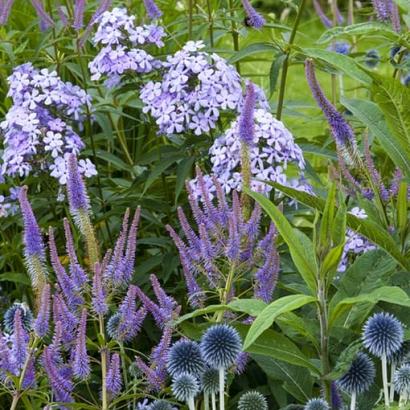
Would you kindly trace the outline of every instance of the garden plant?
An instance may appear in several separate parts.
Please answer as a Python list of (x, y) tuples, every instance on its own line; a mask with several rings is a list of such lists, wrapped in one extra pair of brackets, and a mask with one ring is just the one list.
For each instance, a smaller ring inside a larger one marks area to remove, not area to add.
[(333, 410), (410, 409), (410, 0), (0, 0), (0, 409), (135, 410)]

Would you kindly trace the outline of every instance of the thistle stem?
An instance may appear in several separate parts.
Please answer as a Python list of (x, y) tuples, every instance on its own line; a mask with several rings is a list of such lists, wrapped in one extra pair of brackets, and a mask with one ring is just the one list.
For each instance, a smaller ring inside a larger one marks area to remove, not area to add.
[(396, 369), (396, 363), (394, 362), (392, 362), (391, 367), (390, 385), (390, 402), (393, 402), (394, 400), (395, 387), (394, 384), (394, 376)]
[(225, 401), (224, 393), (225, 385), (224, 387), (225, 379), (225, 375), (224, 368), (220, 368), (219, 371), (219, 409), (221, 410), (225, 410)]
[(351, 396), (351, 399), (350, 410), (356, 410), (356, 399), (357, 395), (356, 392), (353, 392)]
[(187, 402), (187, 403), (189, 410), (195, 410), (195, 406), (194, 397), (190, 397)]
[(381, 358), (382, 364), (382, 373), (383, 387), (384, 393), (385, 405), (386, 407), (390, 407), (389, 395), (388, 384), (387, 365), (387, 359), (386, 354), (383, 354)]
[(204, 393), (204, 410), (209, 410), (209, 393)]
[(306, 0), (302, 0), (298, 10), (296, 18), (289, 38), (289, 41), (284, 51), (286, 56), (283, 62), (279, 93), (276, 115), (276, 119), (280, 120), (282, 116), (284, 101), (286, 85), (291, 49), (295, 39), (297, 31), (306, 2)]
[(211, 398), (212, 406), (212, 410), (216, 410), (217, 409), (216, 406), (216, 397), (215, 393), (212, 393)]

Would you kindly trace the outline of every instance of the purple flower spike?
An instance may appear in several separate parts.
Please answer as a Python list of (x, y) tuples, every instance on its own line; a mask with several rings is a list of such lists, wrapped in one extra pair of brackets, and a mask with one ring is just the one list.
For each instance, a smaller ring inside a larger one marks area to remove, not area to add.
[(70, 311), (62, 296), (58, 293), (54, 295), (53, 308), (53, 318), (55, 323), (61, 322), (62, 331), (61, 338), (64, 343), (70, 343), (74, 340), (75, 336), (75, 330), (77, 326), (78, 322), (78, 318)]
[(242, 4), (246, 14), (246, 18), (245, 21), (248, 26), (256, 28), (262, 28), (265, 24), (265, 19), (254, 9), (249, 0), (242, 0)]
[(68, 19), (62, 6), (60, 4), (57, 9), (59, 17), (60, 17), (61, 22), (64, 28), (68, 26)]
[(372, 0), (373, 6), (379, 21), (386, 22), (390, 20), (391, 12), (391, 1), (393, 0)]
[(0, 25), (3, 25), (7, 23), (11, 10), (14, 0), (3, 0), (0, 5)]
[(35, 9), (38, 16), (40, 20), (40, 27), (42, 30), (46, 30), (54, 26), (54, 23), (52, 19), (49, 14), (45, 11), (43, 4), (41, 0), (31, 0), (32, 4)]
[(86, 379), (90, 373), (90, 361), (87, 353), (86, 344), (86, 334), (87, 314), (87, 310), (84, 308), (82, 311), (81, 318), (78, 330), (76, 342), (74, 349), (73, 370), (74, 375), (78, 378), (82, 380)]
[(106, 297), (105, 292), (102, 281), (101, 268), (98, 264), (95, 269), (93, 280), (92, 293), (92, 304), (94, 312), (99, 315), (105, 315), (108, 311), (108, 306), (106, 302)]
[(42, 293), (40, 306), (37, 317), (33, 325), (36, 335), (40, 337), (44, 337), (48, 332), (49, 328), (50, 310), (50, 285), (46, 284), (43, 289)]
[(252, 145), (254, 137), (254, 113), (256, 101), (256, 96), (255, 89), (253, 83), (249, 81), (246, 87), (246, 94), (244, 103), (240, 117), (239, 122), (239, 135), (242, 141), (243, 142), (248, 145)]
[(73, 216), (77, 216), (79, 211), (88, 211), (89, 207), (89, 201), (84, 182), (78, 168), (77, 158), (76, 158), (75, 154), (71, 154), (68, 159), (68, 165), (67, 163), (68, 173), (67, 188), (68, 194), (68, 198), (71, 212)]
[(33, 356), (32, 358), (31, 356), (28, 362), (22, 386), (24, 389), (33, 388), (36, 386), (36, 375)]
[(154, 0), (143, 0), (144, 4), (147, 14), (150, 19), (157, 19), (161, 17), (162, 16), (162, 12), (161, 11), (158, 7)]
[(45, 282), (47, 273), (45, 267), (45, 248), (40, 229), (37, 222), (30, 204), (27, 197), (27, 187), (23, 187), (19, 193), (19, 201), (23, 217), (24, 229), (24, 244), (25, 260), (31, 279), (33, 287), (41, 292), (43, 286)]
[(28, 353), (28, 336), (23, 326), (21, 314), (22, 314), (20, 309), (16, 309), (14, 320), (14, 325), (12, 339), (12, 362), (15, 373), (17, 375), (23, 367), (27, 357)]
[(401, 31), (401, 27), (400, 14), (398, 6), (393, 0), (391, 3), (391, 20), (393, 29), (398, 33), (402, 32)]
[(331, 19), (327, 17), (322, 8), (318, 0), (313, 0), (313, 4), (315, 11), (322, 23), (326, 28), (331, 28), (333, 25), (333, 23)]
[(308, 59), (305, 62), (306, 77), (313, 95), (317, 103), (322, 110), (329, 124), (332, 131), (332, 134), (336, 142), (339, 146), (344, 147), (347, 145), (355, 146), (355, 139), (353, 130), (343, 117), (330, 102), (326, 97), (321, 89), (316, 77), (312, 60)]
[(74, 12), (74, 17), (73, 28), (76, 30), (80, 30), (83, 26), (83, 22), (85, 6), (85, 0), (77, 0), (75, 1)]
[(117, 396), (120, 392), (122, 387), (122, 383), (120, 371), (120, 357), (118, 353), (114, 353), (111, 358), (110, 365), (108, 369), (107, 376), (107, 390), (113, 397)]

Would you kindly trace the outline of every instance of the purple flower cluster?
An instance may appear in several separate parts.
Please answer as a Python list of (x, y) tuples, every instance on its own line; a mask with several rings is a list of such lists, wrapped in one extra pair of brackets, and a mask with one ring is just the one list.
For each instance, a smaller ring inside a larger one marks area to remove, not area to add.
[[(164, 73), (161, 81), (154, 82), (150, 81), (141, 90), (140, 97), (145, 105), (143, 111), (150, 114), (154, 117), (159, 128), (159, 132), (167, 135), (178, 133), (192, 132), (198, 136), (208, 132), (215, 127), (222, 111), (230, 111), (237, 112), (243, 102), (241, 78), (237, 71), (222, 58), (216, 54), (209, 54), (200, 50), (205, 47), (202, 41), (194, 42), (189, 40), (182, 49), (173, 55), (167, 57), (167, 61), (163, 63)], [(256, 89), (258, 99), (266, 106), (265, 98), (261, 89)]]
[[(376, 249), (376, 246), (374, 245), (365, 238), (359, 234), (350, 229), (348, 229), (346, 233), (345, 245), (343, 251), (342, 258), (338, 267), (338, 272), (344, 272), (347, 268), (349, 264), (349, 256), (354, 255), (359, 255), (372, 250)], [(366, 219), (367, 217), (365, 210), (355, 207), (349, 212), (353, 215), (361, 219)]]
[[(234, 270), (235, 278), (240, 278), (245, 274), (253, 273), (254, 281), (254, 295), (267, 303), (271, 300), (278, 276), (279, 268), (279, 256), (275, 246), (276, 230), (272, 224), (267, 233), (260, 233), (261, 209), (256, 205), (249, 219), (245, 220), (243, 216), (243, 210), (236, 190), (232, 194), (232, 205), (228, 204), (221, 185), (214, 176), (213, 181), (217, 201), (213, 201), (203, 176), (198, 169), (197, 177), (198, 185), (201, 194), (202, 202), (200, 202), (188, 183), (189, 200), (194, 219), (197, 226), (196, 231), (191, 227), (183, 210), (179, 207), (178, 212), (180, 224), (185, 238), (185, 242), (170, 225), (167, 228), (178, 249), (191, 303), (194, 307), (200, 306), (204, 303), (205, 289), (216, 290), (225, 287), (226, 273), (227, 266)], [(237, 291), (241, 293), (250, 289), (252, 284), (244, 280), (242, 284), (235, 279), (234, 283), (238, 285)], [(234, 285), (225, 296), (226, 301), (232, 299), (236, 293)]]
[(99, 26), (93, 40), (94, 45), (102, 47), (96, 57), (89, 64), (92, 80), (98, 80), (103, 76), (107, 77), (106, 84), (109, 88), (119, 84), (121, 80), (121, 76), (126, 73), (148, 73), (160, 67), (161, 63), (140, 47), (155, 44), (158, 48), (163, 46), (162, 38), (165, 34), (163, 28), (154, 24), (139, 26), (135, 25), (135, 16), (128, 16), (126, 8), (114, 8), (113, 10), (104, 12), (99, 19)]
[[(30, 62), (17, 67), (8, 79), (9, 85), (8, 96), (12, 98), (13, 104), (1, 125), (4, 135), (4, 147), (0, 177), (5, 175), (25, 177), (33, 171), (37, 173), (44, 170), (51, 171), (51, 175), (59, 180), (60, 184), (66, 184), (66, 156), (72, 153), (78, 154), (84, 147), (84, 143), (73, 127), (81, 129), (86, 111), (91, 109), (91, 97), (81, 88), (70, 83), (62, 81), (56, 72), (51, 72), (46, 69), (39, 70), (34, 68)], [(95, 168), (89, 159), (80, 161), (80, 167), (83, 174), (88, 177), (96, 174)]]
[[(296, 165), (301, 176), (305, 165), (302, 150), (295, 142), (292, 135), (282, 122), (278, 121), (268, 112), (262, 109), (257, 109), (254, 113), (253, 141), (249, 148), (250, 168), (252, 178), (251, 189), (265, 193), (269, 192), (273, 188), (262, 181), (273, 181), (285, 185), (295, 185), (295, 182), (288, 181), (286, 173), (289, 164), (292, 163)], [(235, 120), (224, 134), (215, 140), (209, 151), (212, 171), (227, 194), (233, 190), (241, 191), (242, 187), (241, 158), (241, 128), (239, 120)], [(196, 196), (201, 196), (201, 190), (197, 180), (192, 180), (191, 184)], [(214, 191), (215, 187), (210, 176), (205, 176), (205, 182), (210, 190)], [(302, 188), (306, 185), (304, 189), (308, 190), (307, 185), (303, 182), (297, 184)]]

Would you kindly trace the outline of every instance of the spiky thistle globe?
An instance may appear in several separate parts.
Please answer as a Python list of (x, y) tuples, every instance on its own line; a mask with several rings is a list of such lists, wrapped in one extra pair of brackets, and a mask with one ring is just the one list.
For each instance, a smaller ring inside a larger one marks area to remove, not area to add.
[(312, 398), (314, 399), (310, 399), (306, 404), (304, 408), (304, 410), (330, 410), (330, 406), (329, 405), (324, 399), (320, 398)]
[(375, 376), (375, 367), (373, 362), (366, 353), (359, 352), (353, 361), (347, 373), (340, 378), (337, 383), (341, 388), (343, 390), (350, 394), (354, 393), (361, 393), (367, 391), (372, 384), (374, 380)]
[(11, 333), (13, 332), (14, 324), (14, 319), (16, 311), (19, 310), (21, 311), (21, 317), (23, 326), (26, 331), (30, 330), (32, 326), (33, 318), (32, 312), (26, 303), (20, 303), (16, 302), (5, 312), (4, 317), (4, 325), (6, 332)]
[(172, 346), (168, 354), (167, 369), (171, 376), (175, 376), (182, 373), (189, 373), (199, 377), (203, 372), (205, 368), (205, 364), (201, 352), (200, 346), (195, 342), (185, 339), (181, 339)]
[(396, 391), (400, 394), (410, 394), (410, 365), (406, 364), (397, 369), (394, 374), (394, 387)]
[(172, 405), (168, 402), (164, 400), (155, 400), (154, 402), (150, 404), (147, 408), (147, 410), (172, 410), (174, 409)]
[(202, 389), (205, 394), (215, 394), (219, 392), (219, 372), (217, 369), (211, 368), (207, 368), (204, 372), (201, 377), (201, 385)]
[(107, 323), (107, 332), (110, 337), (110, 338), (118, 340), (120, 338), (119, 331), (119, 327), (121, 320), (121, 313), (119, 312), (115, 312), (109, 319)]
[(389, 363), (393, 363), (397, 365), (401, 365), (404, 362), (409, 358), (410, 350), (410, 340), (405, 340), (402, 344), (399, 350), (397, 351), (387, 358), (389, 362)]
[(205, 332), (201, 340), (200, 345), (203, 357), (206, 363), (210, 366), (218, 369), (223, 368), (227, 368), (235, 362), (242, 349), (242, 342), (239, 334), (232, 326), (221, 324), (212, 326)]
[(238, 405), (238, 410), (268, 410), (268, 406), (266, 398), (260, 393), (256, 391), (249, 391), (242, 395), (239, 400)]
[(404, 331), (401, 322), (392, 315), (387, 313), (377, 313), (367, 320), (363, 329), (363, 344), (370, 352), (376, 356), (381, 357), (385, 355), (388, 357), (392, 355), (402, 347)]
[(173, 380), (171, 387), (172, 392), (174, 396), (177, 400), (185, 402), (194, 397), (198, 394), (200, 389), (198, 381), (195, 376), (188, 373), (183, 373), (176, 376)]

